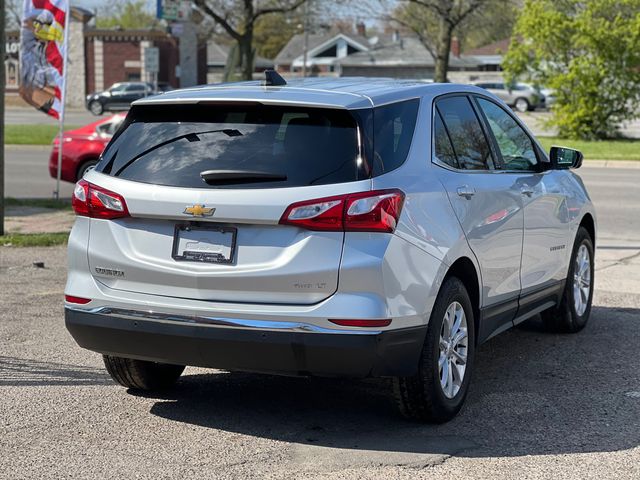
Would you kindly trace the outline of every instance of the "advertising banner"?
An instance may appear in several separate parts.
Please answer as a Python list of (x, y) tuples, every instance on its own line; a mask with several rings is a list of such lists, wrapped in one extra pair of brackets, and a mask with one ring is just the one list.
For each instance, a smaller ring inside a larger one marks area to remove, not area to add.
[(20, 96), (29, 104), (55, 118), (60, 118), (64, 107), (64, 74), (67, 48), (65, 31), (69, 9), (69, 0), (25, 0), (24, 5), (20, 37)]

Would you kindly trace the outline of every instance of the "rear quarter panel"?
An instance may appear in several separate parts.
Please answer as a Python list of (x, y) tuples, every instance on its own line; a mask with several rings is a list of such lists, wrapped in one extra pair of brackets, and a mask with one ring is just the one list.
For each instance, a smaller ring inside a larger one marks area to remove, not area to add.
[[(408, 244), (404, 247), (406, 261), (387, 262), (387, 268), (394, 271), (385, 273), (385, 277), (400, 278), (404, 277), (407, 284), (397, 290), (397, 295), (402, 297), (403, 302), (423, 318), (424, 323), (427, 323), (437, 295), (450, 266), (461, 257), (469, 258), (473, 263), (478, 274), (477, 283), (482, 285), (478, 263), (469, 246), (451, 205), (445, 190), (433, 169), (438, 167), (431, 165), (431, 111), (433, 96), (422, 97), (412, 144), (406, 162), (397, 169), (373, 179), (373, 189), (400, 188), (406, 195), (404, 206), (394, 235)], [(386, 258), (392, 258), (404, 249), (398, 241), (397, 251), (387, 251)]]

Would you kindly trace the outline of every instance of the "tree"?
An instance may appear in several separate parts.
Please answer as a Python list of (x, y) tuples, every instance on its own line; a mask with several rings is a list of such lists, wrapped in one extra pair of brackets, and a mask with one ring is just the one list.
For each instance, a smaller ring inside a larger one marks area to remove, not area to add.
[(5, 26), (6, 30), (19, 29), (21, 24), (22, 10), (24, 2), (21, 0), (5, 0)]
[(439, 82), (446, 82), (451, 48), (451, 42), (455, 31), (463, 26), (465, 21), (492, 5), (499, 3), (505, 5), (509, 2), (505, 0), (406, 0), (388, 19), (395, 21), (414, 32), (420, 41), (433, 57), (435, 61), (435, 70), (434, 81)]
[(619, 124), (635, 117), (640, 107), (640, 9), (640, 0), (535, 0), (527, 0), (516, 24), (513, 41), (506, 56), (503, 66), (509, 80), (521, 75), (555, 90), (557, 100), (553, 106), (554, 115), (550, 123), (558, 128), (560, 135), (571, 138), (592, 139), (612, 137), (617, 134)]
[(454, 32), (454, 35), (460, 40), (461, 50), (471, 49), (483, 46), (491, 43), (510, 38), (517, 19), (518, 8), (516, 0), (510, 1), (491, 1), (485, 6), (470, 14), (466, 20), (462, 22)]
[[(265, 15), (272, 14), (282, 14), (293, 11), (304, 4), (306, 0), (272, 0), (259, 2), (255, 0), (195, 0), (196, 6), (207, 16), (217, 23), (237, 44), (242, 80), (252, 80), (254, 57), (254, 31), (258, 20)], [(260, 3), (260, 8), (255, 4)]]
[(158, 22), (156, 18), (147, 8), (145, 0), (120, 0), (115, 2), (109, 2), (109, 5), (101, 8), (96, 18), (96, 27), (101, 28), (143, 29), (157, 26)]
[(257, 20), (254, 30), (254, 41), (256, 53), (262, 57), (274, 59), (294, 35), (303, 32), (304, 19), (297, 11), (294, 15), (273, 14), (265, 15)]

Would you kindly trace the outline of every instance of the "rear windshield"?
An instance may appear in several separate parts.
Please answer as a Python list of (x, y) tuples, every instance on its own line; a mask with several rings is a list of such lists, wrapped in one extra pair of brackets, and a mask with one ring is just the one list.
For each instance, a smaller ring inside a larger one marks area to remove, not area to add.
[(356, 118), (347, 110), (238, 104), (232, 105), (211, 104), (207, 105), (139, 106), (131, 110), (124, 129), (120, 131), (106, 149), (97, 170), (107, 174), (129, 180), (168, 186), (204, 188), (272, 188), (340, 183), (359, 180), (372, 176), (367, 163), (362, 157)]

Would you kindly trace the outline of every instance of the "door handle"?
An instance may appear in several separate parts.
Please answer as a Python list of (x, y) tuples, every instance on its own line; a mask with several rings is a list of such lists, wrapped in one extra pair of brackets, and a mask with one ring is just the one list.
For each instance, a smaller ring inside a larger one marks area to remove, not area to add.
[(464, 185), (457, 188), (457, 193), (458, 195), (466, 198), (469, 199), (476, 193), (474, 188), (467, 185)]
[(534, 192), (533, 188), (527, 185), (528, 184), (523, 184), (520, 189), (520, 190), (522, 194), (527, 196), (530, 197), (532, 196)]

